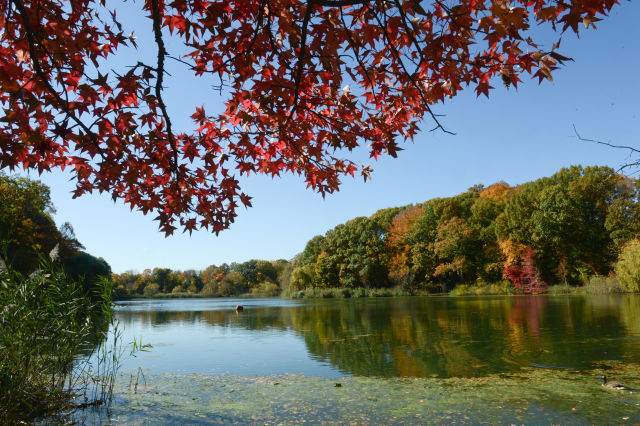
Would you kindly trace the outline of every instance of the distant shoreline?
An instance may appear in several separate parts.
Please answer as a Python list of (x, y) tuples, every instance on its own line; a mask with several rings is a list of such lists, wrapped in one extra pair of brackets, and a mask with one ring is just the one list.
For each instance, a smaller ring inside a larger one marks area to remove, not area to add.
[[(206, 295), (195, 293), (160, 293), (153, 295), (137, 295), (120, 299), (117, 301), (156, 299), (179, 299), (196, 298), (200, 299), (209, 298), (221, 299), (226, 298), (269, 298), (292, 299), (337, 299), (360, 298), (393, 297), (407, 297), (411, 296), (426, 297), (437, 297), (448, 296), (452, 297), (471, 296), (522, 296), (527, 294), (517, 293), (511, 288), (494, 284), (479, 286), (460, 285), (448, 292), (440, 293), (421, 291), (411, 293), (405, 290), (396, 288), (383, 288), (373, 289), (357, 288), (353, 289), (345, 288), (315, 288), (293, 291), (286, 290), (279, 295), (270, 295), (251, 293), (229, 296)], [(583, 295), (626, 294), (639, 294), (635, 292), (625, 292), (605, 281), (583, 286), (558, 285), (549, 287), (546, 292), (532, 295)]]

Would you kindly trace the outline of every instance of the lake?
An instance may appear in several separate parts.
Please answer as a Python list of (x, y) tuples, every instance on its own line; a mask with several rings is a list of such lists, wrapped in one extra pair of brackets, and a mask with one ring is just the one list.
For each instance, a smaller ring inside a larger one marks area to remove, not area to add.
[[(537, 422), (600, 422), (610, 420), (619, 423), (640, 421), (640, 392), (616, 391), (603, 388), (598, 378), (602, 373), (640, 389), (640, 296), (634, 295), (599, 296), (428, 297), (304, 300), (266, 299), (163, 299), (137, 300), (118, 303), (116, 313), (126, 343), (135, 339), (152, 345), (151, 351), (122, 359), (122, 380), (110, 420), (137, 423), (151, 417), (159, 422), (221, 423), (317, 421), (371, 423), (512, 421)], [(142, 384), (132, 390), (133, 378)], [(242, 312), (234, 311), (237, 304), (245, 306)]]

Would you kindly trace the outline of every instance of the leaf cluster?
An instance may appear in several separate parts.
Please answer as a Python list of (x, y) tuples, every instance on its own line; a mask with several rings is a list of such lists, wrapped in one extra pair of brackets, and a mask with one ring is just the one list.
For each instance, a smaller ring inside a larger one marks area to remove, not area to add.
[[(189, 232), (203, 228), (217, 233), (234, 223), (238, 205), (251, 206), (251, 197), (241, 191), (238, 175), (260, 173), (275, 177), (287, 172), (303, 176), (307, 185), (324, 196), (339, 189), (341, 178), (360, 173), (365, 180), (371, 176), (371, 165), (356, 164), (348, 154), (363, 146), (375, 160), (381, 155), (397, 156), (402, 140), (412, 140), (426, 119), (437, 129), (447, 131), (432, 108), (468, 88), (488, 97), (495, 80), (516, 88), (524, 74), (541, 80), (551, 80), (554, 69), (569, 59), (556, 51), (559, 45), (543, 46), (534, 27), (542, 24), (560, 37), (567, 29), (578, 34), (580, 22), (588, 29), (613, 7), (615, 0), (557, 2), (549, 0), (457, 0), (445, 2), (338, 0), (201, 0), (143, 1), (137, 22), (147, 19), (155, 58), (112, 68), (119, 58), (137, 45), (136, 38), (103, 0), (10, 0), (0, 3), (0, 105), (5, 112), (0, 120), (0, 168), (42, 170), (70, 169), (76, 182), (75, 197), (95, 191), (104, 192), (145, 213), (153, 213), (167, 236), (179, 228)], [(190, 129), (176, 129), (164, 89), (171, 84), (167, 66), (169, 59), (184, 67), (176, 78), (217, 79), (223, 112), (208, 113), (203, 106), (193, 106)], [(182, 46), (170, 53), (168, 46)]]

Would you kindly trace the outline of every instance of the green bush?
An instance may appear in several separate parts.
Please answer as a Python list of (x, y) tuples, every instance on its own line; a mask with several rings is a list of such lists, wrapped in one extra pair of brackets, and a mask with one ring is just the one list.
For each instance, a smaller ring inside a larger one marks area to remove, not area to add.
[(125, 300), (129, 298), (130, 298), (129, 292), (127, 290), (124, 286), (120, 285), (119, 285), (113, 289), (113, 293), (112, 294), (113, 300)]
[(506, 279), (499, 282), (489, 284), (482, 282), (471, 285), (461, 284), (452, 289), (449, 294), (454, 296), (475, 295), (507, 295), (514, 294), (514, 288), (512, 283)]
[(557, 285), (553, 285), (548, 287), (546, 293), (551, 295), (555, 295), (572, 294), (584, 293), (585, 291), (583, 287), (578, 287), (572, 286), (568, 284), (559, 284)]
[(588, 279), (583, 288), (585, 293), (590, 294), (608, 294), (623, 293), (624, 291), (619, 280), (617, 278), (611, 277), (593, 276)]
[(150, 283), (144, 287), (143, 294), (146, 296), (154, 296), (158, 294), (159, 292), (159, 285), (155, 283)]
[(270, 282), (263, 282), (258, 285), (251, 290), (252, 295), (263, 296), (276, 296), (280, 294), (280, 289), (277, 284)]
[(200, 293), (201, 296), (206, 297), (211, 297), (216, 295), (217, 293), (217, 286), (213, 283), (207, 283), (202, 289)]
[(466, 284), (460, 284), (455, 287), (455, 288), (451, 290), (449, 294), (453, 296), (458, 296), (469, 295), (474, 294), (470, 291), (471, 286)]
[(616, 274), (621, 286), (624, 291), (635, 292), (640, 291), (640, 240), (633, 240), (624, 247), (618, 259), (615, 269)]

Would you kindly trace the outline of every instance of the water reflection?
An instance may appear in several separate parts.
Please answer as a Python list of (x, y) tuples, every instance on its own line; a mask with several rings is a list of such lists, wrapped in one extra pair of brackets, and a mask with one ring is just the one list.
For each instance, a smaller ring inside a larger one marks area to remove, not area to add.
[[(298, 373), (315, 376), (358, 375), (366, 376), (469, 377), (516, 370), (525, 365), (586, 369), (603, 360), (640, 361), (640, 296), (572, 296), (562, 297), (532, 296), (528, 297), (437, 298), (410, 298), (304, 301), (265, 299), (166, 300), (131, 302), (118, 308), (118, 316), (128, 337), (141, 337), (154, 345), (153, 352), (137, 364), (156, 372), (208, 372), (244, 375)], [(235, 304), (246, 305), (245, 312), (235, 313)]]

